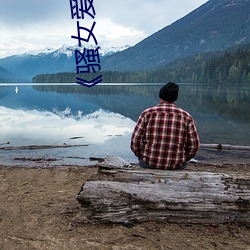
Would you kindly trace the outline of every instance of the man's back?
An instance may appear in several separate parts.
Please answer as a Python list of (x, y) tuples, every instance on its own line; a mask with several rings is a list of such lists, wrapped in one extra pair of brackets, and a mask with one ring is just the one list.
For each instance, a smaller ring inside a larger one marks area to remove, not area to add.
[(145, 110), (140, 116), (138, 120), (131, 139), (131, 148), (136, 156), (152, 168), (169, 169), (174, 169), (182, 165), (196, 154), (199, 146), (199, 138), (192, 116), (185, 111), (179, 108), (172, 102), (161, 101), (159, 105)]

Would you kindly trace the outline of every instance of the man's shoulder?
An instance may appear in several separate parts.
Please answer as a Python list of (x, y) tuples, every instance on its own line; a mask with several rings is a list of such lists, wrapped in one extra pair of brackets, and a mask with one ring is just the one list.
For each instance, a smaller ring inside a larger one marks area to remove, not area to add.
[(179, 107), (174, 104), (167, 104), (169, 105), (162, 103), (164, 104), (159, 104), (155, 106), (150, 107), (144, 110), (142, 113), (143, 116), (147, 116), (153, 113), (163, 112), (167, 112), (179, 114), (181, 115), (192, 119), (192, 116), (185, 110)]
[(153, 106), (146, 109), (141, 113), (143, 114), (147, 114), (158, 111), (159, 110), (158, 105), (154, 106)]
[(189, 121), (192, 121), (193, 119), (193, 118), (190, 113), (183, 109), (179, 107), (176, 107), (176, 113), (177, 113), (185, 119)]
[(187, 116), (191, 116), (187, 111), (179, 107), (176, 107), (176, 111), (181, 113)]

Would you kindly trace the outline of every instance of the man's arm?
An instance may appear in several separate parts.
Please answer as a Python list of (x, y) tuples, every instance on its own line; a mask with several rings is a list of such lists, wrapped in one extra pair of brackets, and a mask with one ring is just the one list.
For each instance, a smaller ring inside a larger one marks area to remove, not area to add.
[(188, 126), (187, 137), (186, 150), (186, 160), (188, 161), (192, 159), (196, 154), (199, 148), (200, 142), (199, 137), (196, 126), (195, 125), (194, 120), (192, 119)]
[(143, 147), (143, 140), (145, 135), (146, 127), (144, 120), (145, 120), (144, 116), (145, 115), (141, 114), (137, 122), (133, 132), (132, 135), (131, 139), (131, 143), (130, 147), (134, 154), (139, 158), (141, 158), (141, 154)]

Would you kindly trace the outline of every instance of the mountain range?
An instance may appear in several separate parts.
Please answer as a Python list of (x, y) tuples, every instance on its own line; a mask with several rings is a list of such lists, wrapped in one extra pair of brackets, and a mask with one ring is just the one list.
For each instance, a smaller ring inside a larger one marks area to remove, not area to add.
[(0, 83), (18, 82), (21, 79), (25, 80), (24, 79), (24, 78), (11, 72), (7, 70), (2, 67), (0, 67)]
[[(76, 70), (75, 51), (78, 47), (76, 46), (71, 46), (63, 45), (62, 47), (54, 51), (50, 49), (45, 50), (40, 52), (34, 52), (31, 54), (27, 53), (20, 55), (15, 55), (0, 59), (0, 81), (5, 82), (16, 82), (18, 81), (31, 82), (31, 78), (39, 74), (48, 73), (67, 72)], [(99, 49), (100, 61), (104, 57), (125, 49), (130, 46), (126, 45), (121, 47), (101, 48)], [(94, 49), (91, 45), (85, 48), (89, 49)], [(2, 76), (1, 72), (5, 72)]]
[[(162, 67), (174, 61), (189, 57), (198, 53), (203, 53), (215, 51), (221, 51), (239, 44), (245, 44), (250, 42), (250, 0), (210, 0), (182, 18), (158, 31), (132, 47), (116, 48), (104, 52), (100, 56), (102, 70), (121, 71), (140, 71), (151, 70)], [(75, 72), (75, 62), (74, 47), (63, 46), (61, 49), (54, 51), (48, 51), (45, 53), (17, 55), (0, 59), (0, 78), (5, 78), (9, 71), (9, 79), (13, 76), (12, 72), (19, 76), (20, 81), (31, 81), (32, 77), (38, 74), (64, 72)], [(5, 73), (5, 77), (2, 77), (1, 71)]]

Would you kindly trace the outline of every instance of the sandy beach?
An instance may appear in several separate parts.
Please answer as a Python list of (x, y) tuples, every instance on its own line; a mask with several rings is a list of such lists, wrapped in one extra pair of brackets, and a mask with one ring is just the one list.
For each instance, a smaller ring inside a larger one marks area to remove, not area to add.
[[(250, 229), (243, 225), (232, 224), (208, 225), (191, 225), (160, 223), (150, 222), (138, 224), (131, 228), (127, 228), (121, 225), (115, 224), (90, 225), (81, 221), (83, 211), (76, 199), (76, 195), (79, 191), (83, 183), (97, 171), (97, 167), (75, 167), (75, 166), (43, 168), (39, 167), (10, 167), (0, 166), (0, 190), (1, 194), (0, 199), (0, 250), (25, 249), (144, 249), (222, 249), (233, 250), (240, 249), (245, 250), (250, 249)], [(231, 171), (250, 176), (250, 164), (204, 165), (197, 164), (189, 167), (190, 169), (199, 171), (204, 170), (209, 171), (230, 173)]]

